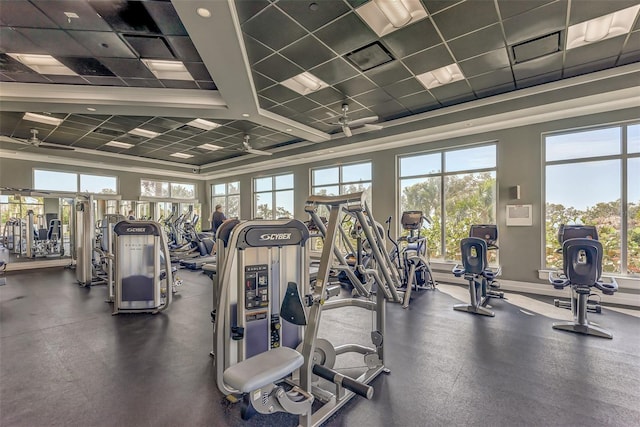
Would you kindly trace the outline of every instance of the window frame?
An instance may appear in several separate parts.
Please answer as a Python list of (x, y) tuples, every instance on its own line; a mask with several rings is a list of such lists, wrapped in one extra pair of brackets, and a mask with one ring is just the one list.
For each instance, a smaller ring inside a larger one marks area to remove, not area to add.
[[(347, 194), (342, 191), (344, 186), (353, 185), (362, 185), (368, 183), (371, 189), (373, 182), (373, 162), (369, 160), (359, 161), (324, 166), (315, 168), (310, 168), (310, 194), (314, 195), (316, 194), (315, 189), (320, 188), (334, 186), (338, 186), (338, 195)], [(348, 181), (344, 181), (344, 175), (343, 168), (353, 166), (358, 165), (369, 165), (370, 173), (370, 180)], [(314, 179), (314, 172), (326, 169), (333, 169), (338, 168), (338, 181), (324, 184), (315, 184)], [(367, 200), (370, 207), (371, 205), (371, 200)]]
[[(140, 178), (139, 193), (142, 201), (147, 199), (155, 201), (165, 200), (172, 201), (187, 201), (189, 202), (198, 200), (198, 188), (196, 183), (192, 182), (166, 181), (158, 180), (147, 178)], [(168, 184), (168, 195), (166, 196), (163, 195), (159, 196), (147, 195), (143, 195), (142, 186), (143, 181), (152, 182), (158, 184)], [(193, 197), (189, 198), (184, 198), (174, 197), (172, 193), (172, 184), (181, 185), (188, 185), (193, 186)]]
[[(211, 208), (211, 212), (213, 212), (217, 203), (215, 201), (216, 198), (224, 198), (224, 207), (225, 215), (230, 218), (234, 218), (235, 217), (240, 218), (241, 213), (241, 209), (240, 186), (241, 184), (239, 180), (235, 181), (230, 181), (222, 183), (210, 184)], [(228, 212), (229, 200), (230, 197), (238, 197), (238, 202), (236, 215), (233, 215)], [(218, 185), (224, 185), (224, 194), (214, 194), (214, 188)], [(237, 192), (232, 192), (229, 190), (232, 184), (237, 184)]]
[[(34, 190), (49, 191), (57, 193), (82, 194), (107, 195), (119, 195), (119, 177), (114, 175), (94, 174), (61, 170), (48, 169), (36, 168), (32, 168), (32, 186)], [(75, 190), (62, 190), (50, 189), (36, 188), (36, 174), (38, 171), (45, 172), (61, 173), (75, 176)], [(115, 193), (102, 193), (86, 192), (82, 191), (81, 181), (83, 176), (90, 177), (111, 178), (115, 179)]]
[[(293, 208), (295, 211), (295, 174), (292, 172), (286, 172), (277, 174), (264, 176), (256, 176), (252, 178), (252, 216), (253, 218), (257, 217), (257, 210), (256, 196), (260, 194), (268, 195), (270, 192), (271, 196), (271, 215), (273, 219), (278, 219), (276, 202), (277, 198), (277, 193), (291, 190), (293, 198)], [(271, 181), (271, 190), (256, 191), (256, 181), (260, 179), (265, 179), (270, 177)], [(292, 187), (280, 188), (276, 188), (276, 180), (278, 177), (289, 176), (291, 176)], [(292, 216), (295, 216), (295, 212), (291, 212)]]

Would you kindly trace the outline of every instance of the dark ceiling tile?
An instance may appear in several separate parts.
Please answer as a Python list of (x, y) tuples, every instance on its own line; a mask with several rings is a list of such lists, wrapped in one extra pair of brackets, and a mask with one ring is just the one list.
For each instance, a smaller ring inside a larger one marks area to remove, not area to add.
[(273, 53), (273, 50), (272, 50), (261, 43), (252, 38), (245, 34), (244, 37), (244, 43), (247, 53), (248, 58), (250, 63), (253, 64), (265, 58)]
[(325, 62), (335, 57), (335, 55), (314, 37), (312, 35), (308, 35), (287, 47), (280, 52), (284, 56), (304, 69), (307, 70), (315, 66)]
[(316, 7), (315, 10), (309, 6), (314, 3), (308, 1), (292, 0), (279, 0), (276, 5), (286, 12), (290, 16), (297, 21), (309, 31), (312, 32), (351, 10), (342, 0), (326, 0), (315, 2)]
[(465, 77), (475, 76), (506, 67), (510, 65), (509, 57), (506, 48), (501, 48), (467, 60), (459, 62), (459, 65)]
[(161, 128), (162, 131), (172, 130), (180, 127), (184, 124), (183, 121), (179, 121), (168, 118), (162, 117), (155, 117), (147, 122), (146, 126), (147, 125), (157, 126)]
[(117, 77), (95, 76), (82, 76), (91, 84), (97, 86), (127, 86), (125, 82)]
[(352, 97), (359, 94), (370, 91), (377, 88), (377, 86), (366, 78), (362, 76), (357, 76), (350, 79), (334, 85), (334, 88), (338, 90), (343, 94)]
[(429, 19), (424, 19), (393, 32), (383, 37), (382, 40), (399, 59), (416, 52), (423, 50), (443, 42)]
[(516, 81), (518, 81), (539, 75), (542, 75), (561, 70), (562, 66), (562, 52), (558, 52), (558, 53), (539, 58), (529, 61), (523, 63), (517, 64), (512, 67)]
[(516, 83), (518, 89), (544, 84), (555, 81), (559, 80), (561, 77), (561, 71), (554, 71), (552, 72), (517, 80)]
[(126, 44), (119, 38), (117, 34), (110, 32), (84, 31), (67, 31), (67, 33), (88, 50), (93, 56), (100, 57), (136, 58), (136, 56)]
[(185, 62), (184, 65), (192, 76), (194, 80), (201, 80), (205, 81), (207, 80), (211, 81), (211, 77), (205, 65), (201, 62)]
[(0, 51), (11, 53), (36, 54), (46, 54), (47, 50), (36, 45), (13, 28), (7, 27), (2, 27), (0, 30)]
[(422, 0), (429, 14), (434, 14), (444, 9), (452, 6), (465, 0)]
[(566, 18), (566, 11), (567, 7), (566, 0), (561, 0), (513, 17), (503, 21), (504, 29), (508, 45), (519, 43), (523, 41), (535, 39), (539, 37), (547, 35), (556, 31), (564, 29)]
[(239, 21), (241, 24), (245, 22), (251, 18), (270, 4), (270, 2), (266, 0), (243, 0), (234, 2), (235, 7), (238, 17)]
[(571, 67), (565, 67), (563, 74), (563, 78), (567, 78), (579, 75), (598, 71), (613, 67), (616, 65), (617, 56), (601, 59), (588, 63), (580, 63), (578, 65)]
[(329, 62), (325, 63), (310, 70), (311, 73), (325, 82), (330, 85), (345, 80), (358, 74), (354, 67), (342, 58), (337, 58)]
[(274, 80), (274, 81), (281, 82), (290, 78), (303, 72), (304, 70), (294, 64), (285, 58), (278, 54), (275, 54), (252, 66), (255, 70)]
[(602, 0), (598, 1), (590, 0), (572, 0), (568, 26), (572, 25), (615, 12), (638, 4), (637, 0)]
[(354, 96), (353, 95), (353, 99), (367, 107), (372, 107), (378, 104), (385, 103), (393, 99), (382, 89), (376, 89), (360, 95)]
[(289, 101), (299, 96), (299, 94), (283, 86), (278, 84), (264, 90), (259, 93), (260, 95), (278, 103), (281, 103)]
[(141, 1), (113, 1), (91, 0), (89, 2), (99, 15), (117, 31), (126, 32), (151, 33), (156, 34), (160, 33), (160, 29), (147, 10)]
[[(88, 3), (75, 0), (48, 0), (46, 1), (40, 1), (36, 3), (37, 7), (41, 10), (53, 21), (61, 28), (71, 30), (111, 31), (110, 27), (95, 11)], [(78, 15), (79, 18), (68, 19), (62, 11), (72, 12)]]
[(313, 92), (307, 95), (307, 99), (308, 98), (315, 101), (320, 104), (325, 105), (340, 101), (344, 99), (344, 95), (342, 93), (331, 87), (327, 87), (315, 92)]
[(161, 79), (163, 80), (160, 80), (164, 86), (164, 87), (168, 88), (183, 89), (198, 89), (198, 87), (195, 81), (177, 80), (167, 80)]
[(459, 61), (479, 55), (497, 49), (506, 47), (500, 24), (496, 24), (447, 42), (449, 47), (457, 61)]
[(497, 95), (515, 90), (515, 83), (508, 83), (501, 85), (492, 87), (475, 91), (478, 98), (484, 98)]
[(167, 43), (163, 37), (157, 36), (124, 35), (124, 37), (127, 42), (141, 58), (150, 59), (162, 59), (173, 60), (174, 56)]
[(336, 113), (330, 109), (325, 107), (321, 107), (306, 113), (308, 118), (318, 120), (324, 123), (328, 122), (333, 121), (332, 119), (336, 117)]
[(469, 92), (467, 93), (455, 95), (449, 98), (443, 99), (439, 99), (441, 104), (445, 107), (459, 104), (477, 99), (475, 94)]
[(424, 91), (424, 87), (413, 77), (412, 77), (405, 80), (398, 82), (392, 84), (384, 87), (383, 88), (388, 94), (395, 98), (399, 98), (411, 94)]
[(386, 86), (411, 76), (411, 74), (400, 61), (394, 61), (387, 63), (370, 70), (364, 73), (367, 77), (379, 86)]
[(243, 24), (242, 28), (245, 33), (258, 40), (259, 40), (276, 51), (304, 36), (306, 32), (303, 28), (287, 16), (274, 6), (270, 6), (258, 15)]
[(445, 100), (449, 100), (453, 98), (465, 97), (472, 94), (471, 90), (468, 83), (464, 80), (463, 80), (437, 87), (430, 90), (433, 96), (442, 103)]
[(252, 71), (252, 75), (255, 89), (258, 91), (260, 91), (273, 85), (277, 83), (267, 77), (255, 71)]
[(128, 86), (133, 87), (159, 88), (165, 87), (156, 79), (136, 78), (122, 78)]
[(630, 33), (626, 43), (622, 51), (624, 53), (640, 50), (640, 31), (636, 31), (631, 33)]
[(276, 105), (276, 103), (271, 100), (260, 95), (258, 95), (258, 99), (260, 107), (264, 109), (267, 109), (272, 107)]
[(638, 51), (632, 51), (628, 53), (626, 53), (620, 56), (618, 60), (616, 65), (619, 66), (637, 62), (640, 62), (640, 50), (636, 50)]
[(200, 89), (207, 90), (217, 90), (217, 88), (216, 84), (212, 81), (207, 81), (197, 80), (196, 83)]
[(449, 52), (443, 44), (442, 44), (403, 59), (404, 64), (416, 75), (421, 74), (425, 72), (434, 70), (438, 68), (452, 64), (454, 61)]
[(2, 6), (1, 22), (5, 25), (15, 27), (48, 28), (58, 28), (58, 26), (42, 12), (32, 4), (29, 2), (21, 0), (11, 0), (7, 1), (2, 1), (1, 8)]
[(498, 0), (498, 3), (502, 19), (506, 19), (515, 15), (520, 14), (544, 5), (549, 3), (555, 0), (516, 0), (518, 1), (510, 0)]
[(142, 2), (143, 4), (149, 14), (164, 35), (187, 35), (187, 32), (182, 23), (171, 2), (151, 1)]
[(626, 34), (587, 45), (572, 49), (567, 50), (565, 54), (565, 60), (564, 67), (567, 68), (593, 62), (605, 58), (616, 56), (621, 52), (623, 44), (626, 38)]
[(61, 84), (87, 85), (89, 83), (80, 76), (64, 75), (48, 75), (47, 77), (51, 82)]
[(0, 71), (4, 72), (15, 73), (33, 74), (37, 74), (35, 71), (20, 62), (5, 54), (0, 52)]
[(510, 67), (508, 67), (477, 76), (467, 78), (473, 90), (478, 93), (489, 88), (509, 84), (513, 85), (514, 80), (512, 71)]
[(14, 79), (5, 74), (1, 72), (0, 73), (0, 81), (5, 82), (11, 82), (15, 81)]
[(90, 52), (63, 31), (51, 29), (27, 28), (20, 28), (18, 31), (34, 43), (44, 49), (49, 54), (53, 56), (59, 55), (72, 56), (90, 56)]
[(376, 34), (365, 24), (359, 18), (355, 13), (351, 12), (316, 32), (315, 35), (339, 55), (343, 55), (362, 47), (377, 39)]
[(438, 101), (427, 91), (422, 92), (400, 98), (398, 101), (409, 110), (415, 114), (426, 111), (429, 111), (438, 108), (440, 105)]
[(370, 109), (377, 115), (385, 120), (389, 120), (405, 116), (410, 114), (409, 110), (405, 107), (395, 100), (392, 100), (371, 106)]
[(302, 96), (290, 101), (286, 102), (284, 105), (292, 109), (298, 113), (309, 111), (318, 107), (318, 103), (315, 102), (303, 96)]
[(443, 36), (447, 40), (498, 22), (498, 16), (493, 1), (467, 1), (459, 4), (452, 7), (432, 16), (433, 20)]
[(71, 57), (64, 57), (56, 56), (56, 59), (81, 76), (113, 76), (113, 73), (106, 67), (97, 60), (93, 58)]
[(186, 36), (172, 36), (166, 38), (172, 48), (176, 58), (185, 62), (202, 62), (201, 58), (190, 38)]
[(115, 75), (122, 77), (132, 77), (154, 79), (155, 77), (151, 71), (140, 61), (136, 59), (124, 59), (102, 58), (98, 58), (102, 64), (109, 68)]

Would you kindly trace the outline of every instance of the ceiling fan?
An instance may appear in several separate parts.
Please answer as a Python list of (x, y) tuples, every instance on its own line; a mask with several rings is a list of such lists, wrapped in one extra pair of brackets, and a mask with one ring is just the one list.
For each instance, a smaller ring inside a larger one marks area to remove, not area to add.
[(379, 130), (383, 128), (381, 125), (370, 124), (377, 121), (380, 118), (377, 116), (371, 116), (365, 117), (358, 119), (352, 120), (348, 117), (347, 113), (349, 107), (347, 103), (342, 103), (342, 115), (339, 117), (337, 122), (330, 124), (336, 125), (340, 125), (344, 134), (348, 137), (352, 136), (352, 129), (361, 127), (366, 131), (370, 131)]
[(2, 138), (8, 140), (12, 142), (16, 142), (20, 144), (32, 146), (38, 148), (49, 149), (64, 150), (71, 151), (75, 150), (73, 147), (56, 144), (48, 143), (41, 140), (38, 136), (39, 131), (36, 129), (30, 129), (31, 136), (25, 139), (21, 138), (7, 137)]
[(259, 155), (272, 155), (273, 153), (267, 151), (255, 149), (251, 147), (249, 143), (250, 135), (246, 134), (245, 134), (243, 139), (242, 146), (241, 150), (248, 153)]

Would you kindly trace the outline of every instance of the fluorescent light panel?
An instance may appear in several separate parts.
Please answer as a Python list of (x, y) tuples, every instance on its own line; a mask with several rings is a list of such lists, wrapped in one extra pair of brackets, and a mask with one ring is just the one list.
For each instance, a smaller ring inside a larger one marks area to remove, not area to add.
[(160, 133), (147, 130), (139, 128), (135, 128), (128, 132), (130, 134), (148, 138), (154, 138), (161, 134)]
[(170, 154), (170, 156), (180, 158), (185, 159), (193, 157), (194, 156), (189, 154), (183, 153), (178, 152), (176, 153)]
[(118, 141), (111, 141), (105, 144), (108, 146), (109, 146), (121, 148), (128, 149), (134, 146), (134, 144), (127, 143)]
[(213, 122), (212, 122), (199, 118), (198, 118), (186, 123), (186, 124), (190, 126), (208, 131), (216, 128), (222, 126), (218, 124)]
[(464, 77), (458, 65), (454, 63), (450, 65), (415, 76), (427, 89), (430, 89), (445, 85), (457, 81), (462, 80)]
[(427, 17), (427, 12), (422, 4), (420, 0), (373, 0), (355, 9), (356, 13), (366, 22), (377, 35), (381, 37), (417, 21)]
[(199, 145), (198, 148), (200, 148), (212, 151), (218, 150), (223, 148), (222, 147), (217, 145), (207, 143), (205, 144)]
[(77, 73), (64, 65), (52, 56), (48, 55), (23, 54), (17, 53), (8, 53), (9, 56), (29, 67), (38, 73), (48, 75), (77, 75)]
[(193, 81), (193, 78), (182, 62), (178, 61), (157, 60), (147, 59), (140, 59), (147, 67), (158, 79), (175, 80), (184, 80)]
[(302, 95), (306, 95), (324, 88), (328, 87), (328, 84), (323, 81), (307, 71), (283, 81), (281, 84), (286, 87)]
[(28, 112), (23, 115), (23, 120), (26, 120), (46, 124), (55, 126), (59, 126), (63, 121), (63, 119), (57, 118), (52, 116), (42, 115)]
[(567, 41), (566, 50), (582, 46), (625, 34), (629, 32), (640, 9), (640, 5), (636, 5), (619, 11), (570, 26), (567, 32)]

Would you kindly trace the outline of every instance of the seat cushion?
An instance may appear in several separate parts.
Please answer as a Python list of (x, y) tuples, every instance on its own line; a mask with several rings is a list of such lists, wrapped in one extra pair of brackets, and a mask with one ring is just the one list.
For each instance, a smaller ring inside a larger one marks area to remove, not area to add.
[(230, 367), (224, 371), (223, 377), (224, 383), (237, 390), (243, 393), (247, 393), (261, 388), (285, 377), (301, 366), (304, 361), (303, 356), (296, 350), (286, 347), (280, 347), (259, 354)]

